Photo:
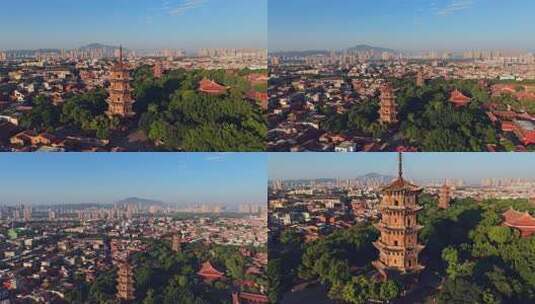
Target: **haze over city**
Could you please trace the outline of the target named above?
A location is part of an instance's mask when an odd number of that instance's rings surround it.
[[[53,0],[49,1],[31,0],[7,1],[2,2],[2,10],[9,13],[4,15],[0,21],[0,27],[4,29],[0,34],[0,50],[54,48],[74,49],[90,43],[101,43],[111,45],[123,44],[133,49],[181,48],[187,51],[193,51],[199,48],[266,48],[267,19],[267,0],[235,0],[231,1],[219,0],[105,0],[81,1]]]
[[[38,154],[34,155],[24,154],[5,154],[0,160],[3,175],[0,179],[2,186],[2,195],[0,205],[31,204],[37,205],[42,204],[111,203],[131,197],[158,200],[174,205],[195,204],[219,204],[232,207],[245,203],[264,204],[267,196],[266,191],[267,178],[265,156],[260,154],[220,154],[216,153],[182,154],[141,153],[101,154]]]
[[[270,51],[309,50],[334,50],[345,49],[360,44],[365,44],[405,51],[435,50],[440,51],[461,51],[479,49],[531,51],[535,50],[535,43],[527,38],[535,29],[531,13],[535,8],[535,2],[522,0],[503,1],[495,0],[422,0],[400,1],[391,0],[361,1],[332,0],[327,2],[320,0],[270,0],[268,6],[268,38]]]
[[[535,179],[535,174],[532,169],[535,165],[535,159],[529,154],[516,153],[513,158],[511,153],[404,153],[404,176],[410,179],[423,180],[461,179],[469,183],[479,184],[483,178],[514,178]],[[371,173],[375,173],[393,176],[397,174],[397,158],[396,153],[360,153],[356,154],[332,153],[278,153],[269,155],[269,179],[274,180],[284,180],[330,178],[353,178]]]

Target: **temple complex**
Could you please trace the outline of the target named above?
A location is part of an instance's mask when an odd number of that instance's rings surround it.
[[[110,86],[108,90],[109,94],[109,97],[107,101],[108,105],[108,111],[106,112],[109,117],[117,116],[127,118],[134,116],[135,114],[132,108],[135,101],[133,99],[131,94],[132,90],[130,84],[131,79],[128,70],[123,62],[123,55],[122,48],[121,46],[119,56],[119,61],[112,67],[110,75]]]
[[[470,103],[471,99],[463,94],[462,92],[457,89],[456,88],[453,92],[452,90],[449,100],[455,107],[462,107],[467,105]]]
[[[448,209],[451,197],[450,199],[450,190],[449,186],[445,183],[444,183],[439,192],[439,198],[438,207],[442,209]]]
[[[397,106],[395,102],[395,97],[393,87],[389,84],[384,84],[380,89],[381,93],[380,98],[380,109],[379,113],[380,117],[380,122],[386,124],[393,124],[398,122],[397,115]]]
[[[521,236],[526,238],[532,236],[535,232],[535,218],[527,212],[519,212],[513,209],[514,208],[509,208],[503,215],[504,221],[502,225],[513,228],[520,231]]]
[[[390,184],[382,189],[382,200],[379,207],[382,215],[380,222],[374,225],[380,232],[380,238],[373,244],[379,251],[379,259],[372,263],[379,272],[384,280],[393,272],[404,274],[418,272],[425,268],[418,262],[418,255],[425,246],[418,244],[418,231],[424,227],[417,223],[417,213],[423,208],[418,203],[418,197],[423,189],[403,179],[402,158],[401,152],[399,155],[399,167],[398,178]]]
[[[203,263],[200,270],[197,273],[203,280],[209,282],[214,281],[220,279],[224,277],[224,273],[223,273],[219,271],[208,261],[204,263]]]
[[[135,299],[134,278],[134,270],[127,259],[126,261],[122,262],[118,265],[117,280],[117,297],[121,300],[125,302],[133,301]]]

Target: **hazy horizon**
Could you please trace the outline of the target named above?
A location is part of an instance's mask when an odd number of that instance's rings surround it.
[[[15,205],[22,203],[35,205],[58,204],[111,203],[132,197],[163,201],[172,204],[219,204],[231,207],[246,203],[265,204],[267,192],[266,160],[264,154],[232,153],[131,153],[108,154],[76,153],[44,154],[0,154],[0,167],[4,169],[1,178],[0,205]]]
[[[531,179],[535,180],[535,156],[528,153],[489,153],[485,152],[479,153],[404,153],[404,175],[407,179],[416,180],[432,180],[461,179],[471,184],[478,184],[482,179],[493,178],[510,178]],[[390,176],[397,176],[397,153],[385,153],[299,153],[295,155],[291,153],[284,153],[270,154],[268,160],[269,180],[291,180],[327,178],[334,178],[349,179],[372,173]]]
[[[535,31],[535,23],[530,13],[535,9],[535,2],[524,0],[501,1],[497,0],[412,0],[405,1],[389,0],[367,0],[357,1],[333,0],[328,2],[320,0],[270,0],[268,4],[268,47],[271,52],[313,50],[321,49],[334,50],[346,48],[359,44],[364,44],[406,51],[443,50],[454,51],[477,50],[510,50],[531,51],[535,50],[535,42],[527,38]]]
[[[4,29],[0,34],[0,50],[30,50],[51,48],[72,49],[94,42],[110,45],[123,45],[133,49],[162,49],[166,48],[183,49],[191,52],[201,48],[267,48],[267,0],[156,0],[152,1],[140,0],[101,0],[85,1],[53,0],[48,1],[34,0],[21,0],[16,2],[7,0],[2,5],[3,10],[10,13],[0,18],[0,27]]]

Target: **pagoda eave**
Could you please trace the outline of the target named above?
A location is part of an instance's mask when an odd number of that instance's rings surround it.
[[[395,211],[399,211],[418,212],[420,211],[424,208],[421,206],[416,206],[412,207],[406,206],[400,206],[386,205],[382,205],[384,206],[380,206],[381,211],[382,210]]]

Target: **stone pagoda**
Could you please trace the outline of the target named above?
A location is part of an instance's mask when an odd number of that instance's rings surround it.
[[[421,87],[425,85],[425,81],[424,74],[422,69],[420,69],[417,71],[416,78],[416,86]]]
[[[135,101],[132,99],[132,89],[130,85],[131,79],[127,68],[123,62],[123,54],[122,47],[120,47],[119,56],[119,60],[112,68],[110,74],[110,86],[108,90],[109,96],[107,100],[108,106],[108,111],[106,112],[109,117],[118,116],[124,118],[134,117],[135,113],[132,108]]]
[[[418,272],[424,269],[424,266],[420,265],[418,255],[424,247],[418,243],[418,231],[424,227],[417,223],[417,213],[423,208],[418,203],[418,197],[423,189],[403,179],[402,156],[400,152],[399,157],[399,171],[397,179],[387,186],[382,189],[382,200],[379,207],[381,212],[382,217],[380,222],[374,225],[380,232],[380,238],[373,244],[379,251],[379,259],[373,262],[374,267],[378,270],[384,280],[391,274],[396,273],[405,274]]]
[[[172,238],[172,248],[173,252],[178,253],[180,253],[182,249],[182,239],[180,231],[178,234],[174,234]]]
[[[395,100],[395,96],[393,88],[390,84],[383,84],[380,89],[381,94],[380,97],[380,108],[379,112],[380,118],[380,122],[384,124],[394,124],[398,122],[397,115],[397,106]]]
[[[129,302],[135,300],[134,277],[134,270],[127,258],[126,261],[122,261],[118,266],[117,279],[117,296],[121,301],[125,302]]]
[[[445,183],[444,183],[439,192],[439,198],[438,207],[442,209],[447,209],[449,208],[450,198],[450,190],[449,186]]]

